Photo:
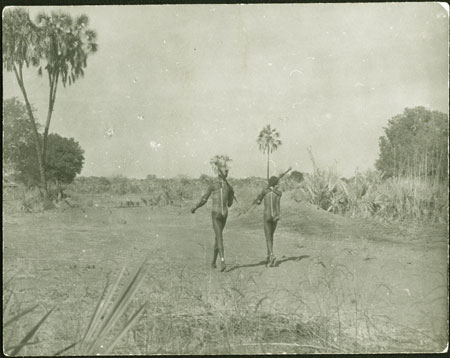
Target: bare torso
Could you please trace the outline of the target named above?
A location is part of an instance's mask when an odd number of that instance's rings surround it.
[[[269,187],[271,188],[264,189],[258,197],[258,202],[264,201],[264,220],[278,220],[280,217],[280,202],[282,193],[277,188]]]
[[[207,200],[210,195],[212,198],[212,212],[224,215],[227,215],[228,211],[230,191],[228,185],[224,182],[220,180],[217,180],[210,185],[207,192],[203,197]]]

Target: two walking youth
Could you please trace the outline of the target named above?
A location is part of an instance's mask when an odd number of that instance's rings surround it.
[[[220,257],[222,273],[226,268],[224,255],[223,232],[226,222],[228,214],[228,208],[233,205],[234,191],[227,181],[228,168],[218,168],[218,178],[208,186],[206,193],[202,196],[200,200],[190,211],[193,213],[207,202],[210,196],[212,196],[212,212],[211,212],[213,228],[215,233],[215,242],[212,262],[211,263],[212,268],[216,268],[216,261],[218,254]],[[266,265],[272,267],[276,265],[276,258],[273,252],[273,243],[274,235],[280,216],[280,202],[282,193],[279,187],[279,183],[282,177],[288,173],[291,169],[290,167],[288,170],[277,177],[273,175],[269,180],[268,186],[262,190],[253,203],[253,205],[260,205],[264,200],[264,206],[263,223],[266,241],[267,251]]]

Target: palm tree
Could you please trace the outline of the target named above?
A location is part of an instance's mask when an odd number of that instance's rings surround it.
[[[40,141],[37,123],[34,117],[32,107],[28,98],[23,75],[23,71],[24,67],[29,67],[30,63],[35,66],[39,63],[39,55],[35,45],[38,41],[38,32],[36,27],[31,20],[27,11],[21,8],[5,9],[2,25],[2,51],[3,67],[8,71],[13,71],[25,101],[27,112],[31,125],[33,133],[35,149],[36,149],[40,175],[42,191],[44,195],[44,200],[47,200],[47,188]]]
[[[37,16],[36,23],[32,22],[27,11],[21,8],[14,8],[5,10],[2,25],[3,66],[8,71],[14,71],[17,81],[22,92],[33,129],[35,145],[37,153],[41,183],[45,202],[48,197],[45,169],[49,128],[54,107],[59,79],[64,86],[73,84],[79,77],[84,75],[84,69],[87,65],[87,59],[88,55],[97,51],[96,34],[93,30],[88,29],[88,17],[84,14],[74,20],[67,14],[60,12],[54,12],[49,16],[42,13]],[[42,76],[42,65],[48,74],[49,88],[49,97],[47,117],[44,129],[42,144],[39,135],[37,126],[25,86],[23,75],[24,66],[29,67],[30,63],[38,69],[38,74]]]
[[[85,15],[80,15],[74,21],[71,16],[63,12],[52,12],[50,16],[44,13],[40,13],[36,18],[36,22],[39,33],[37,48],[41,58],[44,62],[44,69],[47,71],[49,84],[49,99],[47,117],[44,129],[42,155],[44,166],[46,161],[49,128],[56,98],[56,95],[59,79],[65,88],[67,84],[72,85],[80,76],[84,76],[84,69],[87,65],[87,58],[89,54],[96,52],[98,48],[96,32],[88,28],[89,18]],[[38,74],[42,75],[42,65],[39,65]]]
[[[270,125],[266,125],[261,131],[258,136],[257,141],[260,150],[264,155],[267,151],[267,180],[269,180],[269,170],[270,154],[274,151],[278,149],[282,142],[279,138],[280,136],[279,132],[275,128],[271,129]]]

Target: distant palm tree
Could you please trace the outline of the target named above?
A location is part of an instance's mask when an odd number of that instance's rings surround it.
[[[267,180],[269,180],[269,170],[270,154],[274,151],[278,149],[282,142],[279,138],[280,136],[279,132],[275,128],[271,129],[270,125],[266,125],[261,131],[258,136],[257,141],[260,150],[264,155],[267,151]]]

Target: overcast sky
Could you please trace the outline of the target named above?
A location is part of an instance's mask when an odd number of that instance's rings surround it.
[[[302,172],[311,172],[312,166],[306,147],[311,146],[318,166],[325,168],[336,165],[341,175],[350,176],[356,171],[373,168],[378,155],[378,141],[389,118],[404,111],[405,107],[423,106],[448,113],[448,13],[439,3],[398,3],[352,4],[206,5],[191,5],[68,7],[63,9],[73,15],[88,14],[91,28],[98,32],[99,51],[89,58],[85,77],[66,89],[59,87],[50,131],[76,139],[85,151],[85,164],[81,174],[87,176],[123,175],[142,179],[148,174],[169,177],[181,174],[197,177],[203,173],[212,175],[208,160],[216,154],[226,154],[233,158],[231,177],[265,176],[265,158],[258,150],[255,139],[263,126],[269,124],[279,130],[283,144],[273,155],[272,170],[278,172],[290,166]],[[36,68],[25,73],[30,101],[34,104],[41,121],[46,117],[48,84],[45,76],[38,78]],[[3,98],[21,95],[12,73],[3,73]],[[40,11],[50,12],[54,7],[29,7],[32,18]]]

